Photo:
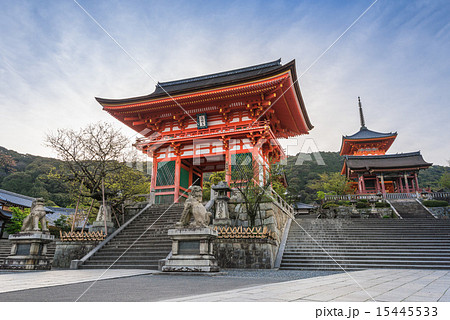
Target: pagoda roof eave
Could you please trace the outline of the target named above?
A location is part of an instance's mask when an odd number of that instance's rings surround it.
[[[340,155],[346,155],[346,153],[350,150],[346,150],[349,148],[348,145],[352,144],[368,142],[368,143],[373,142],[380,141],[389,141],[389,142],[386,148],[386,152],[388,150],[398,135],[397,132],[393,132],[395,133],[389,133],[384,136],[369,138],[350,138],[347,136],[342,136],[342,140],[340,150]]]
[[[344,159],[344,163],[343,172],[345,167],[351,170],[374,170],[378,171],[389,170],[404,170],[408,168],[427,168],[433,164],[425,161],[419,151],[415,152],[385,155],[363,156],[353,156],[347,155]]]

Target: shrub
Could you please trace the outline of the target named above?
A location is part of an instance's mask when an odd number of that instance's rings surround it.
[[[55,238],[60,238],[60,230],[62,230],[58,227],[52,226],[48,226],[49,232],[50,234],[55,236]]]
[[[351,206],[351,202],[349,201],[341,200],[336,203],[343,206]]]
[[[327,203],[325,204],[324,204],[322,208],[324,209],[328,209],[333,207],[337,207],[340,205],[333,203]]]
[[[10,222],[7,225],[5,229],[9,234],[14,234],[20,232],[21,229],[23,224],[23,221],[25,218],[29,213],[29,209],[26,209],[23,211],[16,207],[11,207],[12,215]]]
[[[384,219],[390,219],[391,217],[392,216],[387,214],[382,217]]]
[[[358,202],[364,203],[368,203],[368,200],[366,199],[359,199]]]
[[[376,202],[375,205],[376,208],[386,208],[390,207],[389,203],[385,202]]]
[[[444,207],[448,206],[448,202],[444,200],[425,200],[424,202],[423,200],[423,205],[427,207]]]
[[[358,209],[364,208],[368,208],[371,206],[367,203],[367,199],[364,203],[364,201],[358,201],[356,204],[356,208],[360,208]]]

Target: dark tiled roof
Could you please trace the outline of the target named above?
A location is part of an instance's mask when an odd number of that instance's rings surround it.
[[[267,63],[233,70],[190,78],[181,80],[166,82],[158,82],[155,90],[151,95],[165,94],[165,91],[169,92],[175,92],[187,90],[194,90],[197,88],[201,88],[221,84],[228,83],[264,74],[270,71],[278,69],[281,65],[281,59]]]
[[[370,130],[365,127],[361,127],[361,129],[356,133],[352,135],[346,136],[344,136],[344,139],[352,139],[356,140],[363,139],[385,138],[386,137],[396,136],[398,132],[392,133],[393,132],[387,133],[383,133],[377,132]]]
[[[7,190],[1,189],[0,190],[0,200],[7,202],[13,205],[17,205],[22,207],[31,208],[32,203],[35,199],[35,198],[16,193]],[[44,207],[47,212],[52,212],[52,210],[47,207]]]
[[[293,206],[294,209],[312,209],[315,207],[312,205],[307,204],[300,202],[296,202],[298,203],[294,203]]]
[[[173,95],[213,88],[228,85],[240,83],[249,80],[253,80],[267,74],[268,76],[274,74],[278,71],[283,71],[288,69],[295,65],[295,61],[292,61],[284,65],[281,65],[281,59],[267,63],[257,65],[238,69],[190,78],[166,82],[158,82],[154,92],[148,95],[122,99],[108,99],[96,97],[96,100],[101,104],[118,104],[139,102],[148,99],[167,97],[167,93]]]
[[[427,167],[433,164],[425,162],[422,156],[418,150],[417,152],[394,154],[387,155],[365,156],[351,156],[349,155],[345,156],[345,162],[347,166],[351,169],[377,169],[400,168],[423,167]]]
[[[4,201],[24,207],[31,207],[32,201],[36,199],[34,198],[9,191],[2,189],[0,189],[0,198]]]
[[[48,213],[46,216],[47,220],[48,220],[50,225],[54,225],[56,220],[60,218],[62,215],[69,216],[74,214],[76,209],[72,208],[50,207],[47,207],[51,210],[51,213]]]
[[[10,219],[12,216],[12,212],[8,211],[7,211],[0,209],[0,216]]]

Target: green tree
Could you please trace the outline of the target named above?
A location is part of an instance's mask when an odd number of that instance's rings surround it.
[[[105,187],[109,195],[108,200],[112,202],[115,207],[118,208],[127,200],[132,198],[136,195],[148,194],[150,189],[150,178],[141,172],[125,165],[124,165],[116,171],[108,175],[105,180]]]
[[[67,181],[76,181],[84,186],[85,190],[88,192],[87,196],[98,200],[102,200],[102,181],[112,174],[122,169],[125,164],[125,149],[129,143],[127,138],[118,130],[109,123],[101,123],[91,124],[77,131],[69,129],[58,129],[55,133],[47,135],[46,140],[46,145],[52,148],[62,160],[67,170],[61,173]]]
[[[23,224],[23,220],[29,215],[30,211],[28,208],[23,211],[16,207],[11,207],[12,215],[11,219],[8,223],[5,229],[9,234],[14,234],[20,232],[21,229]]]
[[[450,190],[450,172],[445,172],[441,177],[439,182],[442,188],[446,190]]]
[[[314,180],[307,184],[309,188],[316,191],[331,192],[335,194],[341,195],[349,193],[351,190],[350,184],[348,180],[338,172],[332,173],[323,173],[319,174],[319,179]]]
[[[0,171],[1,171],[6,174],[12,172],[16,171],[15,165],[16,167],[16,163],[15,161],[11,155],[5,154],[2,152],[0,152]]]
[[[67,232],[71,230],[71,226],[68,222],[68,217],[65,215],[60,215],[60,217],[54,221],[55,227],[59,228],[62,231]]]
[[[274,182],[279,182],[280,176],[279,167],[275,165],[270,165],[265,181],[258,181],[254,178],[259,176],[258,171],[261,169],[257,161],[251,161],[251,163],[246,163],[247,161],[242,157],[243,162],[236,161],[236,164],[232,166],[231,179],[231,187],[236,188],[242,197],[245,210],[249,219],[249,224],[251,227],[255,226],[256,217],[260,214],[260,204],[265,201],[273,201],[268,195],[268,191]]]
[[[211,195],[211,188],[212,186],[217,184],[222,181],[225,181],[225,171],[217,171],[219,172],[214,172],[209,176],[208,181],[204,181],[203,184],[203,201],[207,201],[210,199]]]

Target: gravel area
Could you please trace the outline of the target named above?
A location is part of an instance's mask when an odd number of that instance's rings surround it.
[[[268,278],[281,281],[286,281],[302,279],[329,275],[344,272],[338,271],[300,270],[296,271],[292,270],[259,270],[237,269],[223,269],[220,271],[226,272],[227,277],[257,278],[267,279]]]

